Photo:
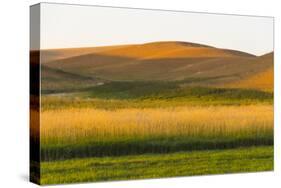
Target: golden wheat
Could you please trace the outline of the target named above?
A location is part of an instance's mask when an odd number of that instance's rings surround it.
[[[71,143],[86,139],[101,141],[124,138],[138,138],[176,136],[201,137],[239,136],[244,135],[261,135],[271,132],[273,128],[273,108],[269,105],[256,105],[254,106],[222,106],[200,107],[184,107],[149,109],[138,109],[134,108],[130,109],[106,110],[85,108],[84,109],[74,108],[51,110],[44,111],[41,115],[41,141],[46,144],[50,141],[60,143]]]

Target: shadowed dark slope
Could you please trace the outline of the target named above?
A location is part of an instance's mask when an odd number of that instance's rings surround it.
[[[89,77],[77,74],[71,73],[56,69],[44,66],[41,66],[41,89],[42,93],[57,93],[71,91],[76,91],[80,89],[86,88],[90,86],[93,86],[98,85],[105,82],[105,81],[98,78]]]

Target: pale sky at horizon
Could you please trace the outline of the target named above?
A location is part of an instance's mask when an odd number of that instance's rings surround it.
[[[233,49],[250,53],[257,55],[261,55],[273,51],[273,18],[269,17],[239,16],[231,15],[209,14],[185,12],[159,11],[136,9],[130,9],[103,7],[102,7],[41,3],[41,49],[64,48],[87,47],[103,46],[144,43],[158,41],[181,41],[199,43],[221,48]]]

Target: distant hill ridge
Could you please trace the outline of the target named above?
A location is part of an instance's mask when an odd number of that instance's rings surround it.
[[[108,46],[94,47],[72,48],[52,49],[42,50],[41,56],[44,62],[48,62],[53,61],[58,59],[62,59],[94,53],[102,54],[104,55],[123,56],[137,58],[154,58],[193,57],[214,57],[221,56],[232,57],[236,56],[255,57],[254,55],[236,50],[224,49],[217,48],[207,45],[189,42],[175,41],[159,41],[155,42],[151,42],[142,44],[120,45]]]
[[[173,58],[198,57],[223,57],[221,56],[228,57],[240,56],[249,57],[254,57],[254,55],[246,53],[233,50],[215,48],[215,47],[199,44],[186,42],[172,41],[163,41],[159,42],[155,42],[140,44],[127,45],[109,49],[103,48],[105,49],[99,53],[105,55],[116,56],[120,56],[133,58],[150,59]]]
[[[52,69],[46,69],[42,75],[46,83],[55,82],[54,80],[65,80],[61,86],[72,80],[78,80],[81,86],[85,81],[88,85],[113,81],[173,81],[184,80],[181,86],[191,85],[225,87],[237,87],[250,88],[252,76],[255,81],[254,88],[261,89],[266,86],[268,89],[272,84],[271,68],[273,71],[273,53],[266,54],[262,56],[255,56],[251,54],[235,50],[217,48],[201,44],[177,41],[161,41],[142,44],[111,46],[88,48],[56,49],[52,50],[43,50],[41,56],[44,66]],[[261,73],[266,71],[265,76]],[[260,80],[265,83],[259,84]],[[246,79],[250,81],[241,82]],[[70,82],[67,86],[71,86]],[[255,77],[258,73],[259,76]]]

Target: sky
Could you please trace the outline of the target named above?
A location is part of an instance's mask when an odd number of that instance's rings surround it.
[[[265,17],[245,16],[214,14],[186,12],[179,12],[155,10],[131,9],[104,7],[70,5],[43,3],[41,5],[41,37],[40,41],[41,49],[88,47],[130,44],[138,44],[157,41],[182,41],[191,42],[209,45],[219,48],[233,49],[250,53],[257,55],[261,55],[273,51],[273,33],[274,21],[272,17]]]

